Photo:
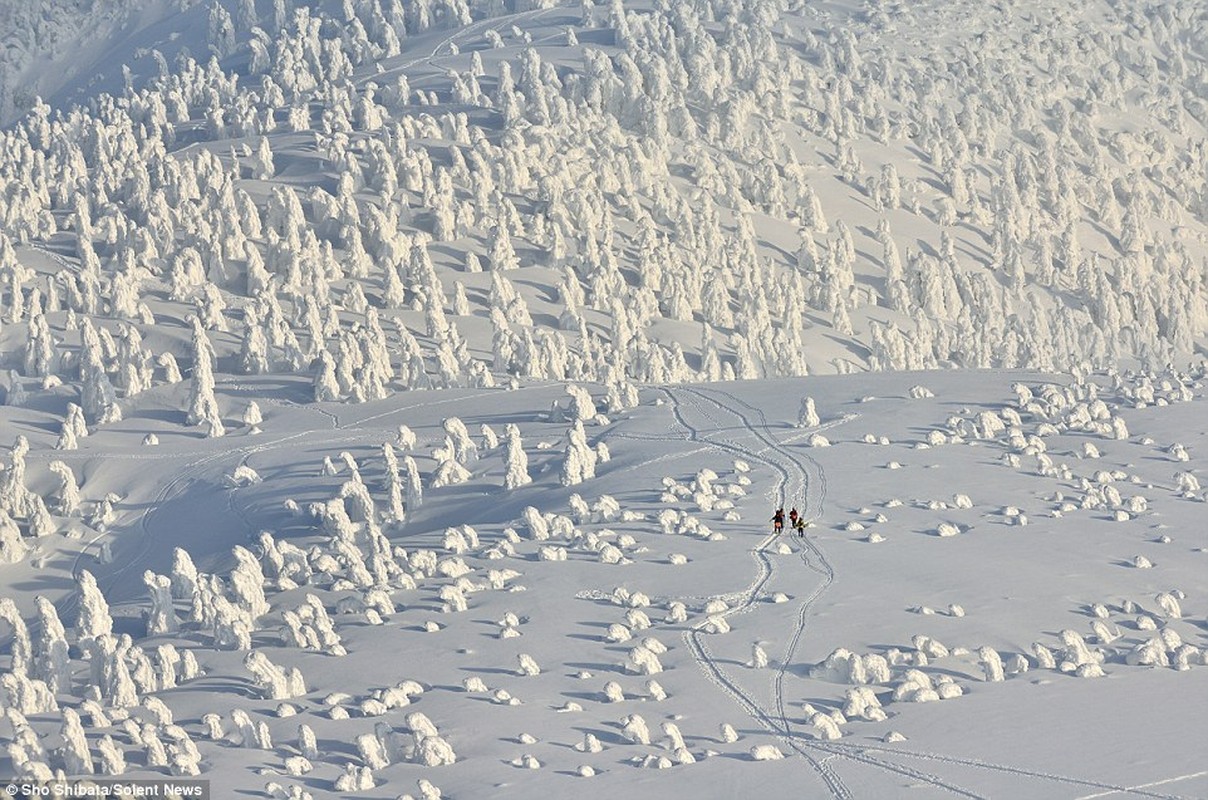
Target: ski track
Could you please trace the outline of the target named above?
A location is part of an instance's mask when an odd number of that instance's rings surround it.
[[[803,634],[810,610],[834,580],[834,569],[819,547],[806,537],[798,554],[809,569],[822,575],[823,580],[802,603],[786,657],[781,662],[779,682],[773,678],[774,712],[765,710],[731,678],[710,654],[698,628],[684,633],[685,642],[708,677],[727,693],[755,719],[808,762],[834,798],[851,798],[852,794],[830,762],[836,756],[905,776],[932,787],[961,797],[978,798],[982,796],[935,774],[889,761],[857,750],[837,753],[793,729],[783,705],[783,675]],[[792,481],[806,498],[807,516],[812,519],[819,515],[826,490],[825,475],[815,461],[786,449],[770,432],[763,412],[731,394],[717,389],[679,387],[665,390],[673,399],[673,413],[680,425],[688,430],[692,441],[706,441],[721,449],[769,466],[781,475],[774,493],[783,503]],[[765,446],[757,451],[730,440],[705,439],[685,418],[675,397],[676,392],[697,398],[738,419],[744,429]],[[769,561],[767,575],[761,570],[754,584],[757,591],[745,594],[744,603],[724,613],[725,617],[752,611],[756,595],[771,577],[773,566]],[[797,476],[795,481],[783,463],[762,455],[769,450],[779,454],[795,467]],[[771,533],[753,552],[757,558],[767,560],[766,549],[776,535]],[[812,429],[811,433],[844,424],[853,417],[845,416]],[[697,405],[692,407],[716,424],[720,421]],[[739,406],[746,407],[760,420],[757,425]],[[817,567],[810,562],[810,554],[819,562]],[[827,755],[819,759],[815,753],[820,750]],[[732,404],[719,400],[714,394],[719,395]]]
[[[799,605],[796,624],[773,680],[773,697],[785,731],[789,731],[791,727],[785,706],[783,685],[785,676],[804,634],[810,612],[815,604],[834,582],[835,570],[818,546],[807,536],[795,537],[802,547],[799,554],[806,566],[819,573],[823,578]],[[825,473],[813,458],[800,457],[775,440],[768,429],[766,417],[763,412],[729,393],[714,388],[713,392],[749,409],[759,417],[759,430],[744,416],[743,421],[769,448],[785,457],[796,466],[804,486],[805,505],[802,512],[811,523],[821,516],[827,489]],[[846,417],[817,427],[818,431],[844,423],[850,418]]]
[[[729,695],[753,718],[790,748],[805,758],[831,795],[842,800],[852,797],[852,793],[828,763],[815,757],[789,730],[784,729],[733,680],[710,653],[703,640],[702,630],[697,626],[683,633],[683,640],[708,679]],[[710,402],[722,411],[727,411],[742,419],[742,415],[696,390],[681,387],[663,389],[671,400],[673,413],[680,426],[687,430],[691,441],[705,441],[724,451],[767,464],[781,474],[775,492],[784,498],[790,478],[787,468],[729,440],[718,441],[713,438],[703,438],[700,431],[685,418],[678,395],[693,397]],[[773,531],[751,551],[758,564],[759,570],[754,581],[741,593],[742,602],[722,613],[723,618],[751,611],[757,595],[773,574],[774,567],[766,552],[767,546],[778,537]],[[718,421],[698,405],[693,408],[707,419]]]
[[[1169,783],[1183,781],[1208,775],[1208,770],[1203,770],[1198,772],[1175,776],[1136,786],[1113,790],[1079,797],[1075,800],[1092,800],[1110,795],[1110,794],[1122,792],[1133,792],[1137,790]]]
[[[930,752],[893,748],[882,745],[837,741],[816,743],[820,749],[829,750],[840,756],[846,756],[853,751],[865,754],[871,752],[982,769],[1013,775],[1023,778],[1043,780],[1104,790],[1104,795],[1122,793],[1165,800],[1184,800],[1183,796],[1144,791],[1143,790],[1158,783],[1129,787],[1116,785],[1097,780],[1080,778],[990,762],[981,759],[960,757]],[[1104,796],[1097,794],[1089,797]]]
[[[799,608],[796,625],[773,681],[776,708],[782,727],[778,733],[792,741],[800,740],[802,746],[831,754],[819,760],[806,756],[820,772],[829,768],[829,759],[836,757],[849,759],[921,781],[959,796],[977,798],[982,796],[937,776],[870,754],[883,753],[1016,775],[1022,778],[1038,779],[1168,800],[1179,800],[1179,796],[1142,791],[1146,787],[1127,787],[1091,780],[936,753],[900,750],[892,748],[808,739],[800,732],[794,732],[784,706],[783,679],[804,634],[811,608],[834,581],[835,570],[819,547],[807,536],[797,540],[804,548],[798,552],[806,566],[823,576],[823,580],[804,600]],[[737,416],[748,430],[766,445],[762,450],[747,451],[747,456],[773,466],[781,472],[782,479],[777,490],[783,500],[788,479],[786,470],[761,455],[771,450],[786,458],[800,472],[798,482],[804,484],[806,502],[804,512],[810,522],[821,515],[827,487],[825,473],[814,459],[789,450],[771,434],[765,414],[758,408],[728,392],[714,387],[695,389],[680,388],[684,391],[704,397],[717,406]],[[794,436],[790,440],[845,424],[860,415],[848,414]],[[758,426],[734,406],[746,407],[759,421]],[[708,395],[719,395],[735,405],[730,406]],[[688,427],[684,420],[677,414],[681,425]],[[818,567],[811,562],[810,554],[817,560]],[[732,444],[729,449],[744,449]],[[750,705],[759,707],[748,697]],[[828,781],[828,788],[835,789]]]
[[[439,41],[429,53],[410,60],[394,68],[401,72],[412,68],[422,63],[437,69],[434,60],[442,55],[439,51],[453,44],[455,40],[465,38],[467,34],[475,34],[487,27],[499,33],[506,27],[510,27],[526,19],[535,19],[557,9],[552,8],[530,10],[499,17],[488,17],[455,30],[452,34]],[[360,83],[378,78],[377,74],[369,74],[356,81]],[[532,44],[539,43],[535,40]]]

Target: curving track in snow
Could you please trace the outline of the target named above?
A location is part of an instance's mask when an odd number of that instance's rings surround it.
[[[452,47],[459,41],[489,29],[499,34],[507,27],[516,26],[518,22],[535,20],[559,8],[542,8],[518,12],[495,17],[488,17],[453,30],[449,35],[439,40],[431,50],[392,68],[392,71],[406,71],[420,64],[425,64],[436,69],[435,59],[452,54],[451,50],[447,53],[440,52]],[[372,80],[380,80],[380,76],[375,73],[369,73],[358,78],[357,82],[362,83]]]
[[[836,571],[817,542],[807,536],[804,540],[787,537],[800,545],[798,553],[806,567],[822,578],[799,604],[795,626],[773,679],[773,710],[766,710],[730,676],[709,651],[706,635],[698,628],[685,632],[684,641],[706,675],[761,725],[808,761],[833,797],[844,798],[853,796],[831,765],[835,759],[846,760],[892,773],[945,793],[968,798],[986,797],[925,769],[901,763],[902,758],[933,765],[949,765],[1125,795],[1180,800],[1180,796],[1151,791],[1151,786],[1131,787],[939,753],[923,752],[881,745],[816,739],[795,728],[784,703],[784,678],[805,633],[812,608],[836,579]],[[670,387],[662,390],[671,399],[673,414],[690,439],[771,467],[779,476],[776,488],[769,493],[783,504],[791,497],[805,497],[804,513],[809,521],[820,517],[826,494],[826,474],[812,457],[786,446],[786,441],[776,438],[762,410],[729,392],[715,387]],[[768,559],[766,549],[776,537],[771,534],[751,550],[757,564],[757,576],[747,588],[726,597],[739,597],[741,602],[722,615],[727,617],[751,611],[775,570],[775,563]],[[736,420],[744,437],[722,436],[726,424],[725,416]],[[802,433],[813,433],[845,423],[857,415],[847,415]],[[691,423],[684,409],[704,420],[709,428]],[[752,449],[743,439],[755,439],[764,446]]]
[[[794,728],[784,706],[783,677],[803,636],[813,607],[835,580],[835,570],[820,547],[807,537],[797,552],[804,565],[822,579],[801,602],[786,651],[773,682],[773,707],[767,710],[730,675],[709,650],[706,634],[698,627],[685,632],[684,642],[706,676],[784,745],[805,759],[832,798],[850,798],[854,795],[831,764],[837,757],[896,774],[938,791],[975,800],[984,797],[941,776],[854,748],[839,750]],[[712,387],[678,387],[662,389],[671,401],[674,416],[691,441],[703,442],[739,457],[766,465],[778,474],[777,486],[769,493],[783,505],[787,498],[803,496],[807,519],[816,519],[821,513],[826,491],[825,474],[815,460],[788,448],[772,432],[763,411],[728,392]],[[757,564],[757,576],[740,595],[741,601],[722,615],[728,617],[750,612],[776,568],[765,550],[777,536],[772,533],[750,551]],[[841,417],[809,431],[815,432],[846,423],[851,417]],[[728,428],[742,432],[740,438],[720,433]],[[689,413],[703,421],[703,425],[689,421]],[[750,438],[762,446],[750,447]]]
[[[703,442],[739,457],[768,465],[780,475],[774,492],[782,503],[792,488],[808,498],[809,482],[805,472],[800,470],[793,474],[779,462],[768,458],[735,438],[722,436],[720,432],[726,429],[724,416],[736,418],[745,434],[759,438],[748,418],[741,412],[698,389],[683,387],[663,389],[670,399],[674,416],[691,441]],[[750,716],[806,760],[834,798],[851,798],[852,793],[826,760],[817,758],[799,736],[794,736],[782,722],[758,704],[726,671],[710,651],[703,630],[698,626],[684,632],[683,640],[707,678],[725,692]],[[752,583],[738,594],[739,602],[721,615],[727,617],[750,612],[774,572],[774,564],[767,554],[767,547],[778,537],[772,532],[750,551],[758,569]],[[703,420],[703,424],[693,424],[685,410]]]
[[[710,394],[720,395],[730,402],[731,407],[740,406],[759,419],[756,425],[747,414],[740,415],[746,427],[772,451],[793,466],[804,489],[805,502],[802,511],[808,522],[813,522],[821,516],[827,489],[825,473],[815,459],[790,449],[774,437],[769,428],[765,414],[759,409],[728,392],[718,389],[710,389]],[[773,679],[773,693],[777,712],[784,730],[789,731],[791,727],[784,701],[784,680],[804,634],[812,608],[835,581],[835,570],[825,554],[809,536],[794,539],[802,547],[798,552],[807,567],[819,574],[822,578],[799,604],[795,627],[786,646]],[[810,433],[827,429],[846,422],[850,417],[845,417],[811,429]]]

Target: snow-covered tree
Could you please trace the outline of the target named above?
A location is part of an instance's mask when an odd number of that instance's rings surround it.
[[[820,420],[815,409],[815,404],[813,398],[807,396],[802,399],[799,411],[797,423],[797,427],[802,428],[811,428],[816,427],[820,424]]]
[[[403,460],[406,473],[406,479],[405,486],[406,490],[405,503],[407,508],[413,510],[418,509],[423,501],[423,489],[417,464],[412,456],[406,456]]]
[[[501,221],[497,223],[493,229],[490,243],[489,254],[491,269],[497,271],[504,271],[514,269],[519,266],[519,261],[512,244],[510,235],[508,231],[508,226]]]
[[[528,458],[522,446],[519,427],[512,423],[508,423],[505,427],[505,465],[504,488],[513,489],[532,483],[532,479],[528,472]]]
[[[79,613],[75,628],[77,640],[81,646],[88,642],[112,633],[113,623],[108,606],[97,584],[95,577],[87,570],[82,570],[77,578],[79,597]]]
[[[597,452],[587,443],[586,435],[581,422],[577,420],[567,433],[567,445],[564,456],[561,473],[561,483],[565,486],[575,485],[594,477],[597,460]]]
[[[464,465],[477,461],[478,455],[478,448],[470,436],[465,424],[457,417],[450,417],[443,420],[442,427],[452,443],[455,460]]]
[[[434,488],[462,483],[470,480],[471,474],[457,458],[456,446],[450,437],[446,436],[442,447],[436,448],[433,452],[433,458],[438,462],[430,484]]]
[[[214,349],[198,318],[193,318],[193,368],[188,411],[186,417],[186,424],[204,426],[208,437],[224,436],[225,431],[215,394],[215,380],[213,372],[215,359]]]

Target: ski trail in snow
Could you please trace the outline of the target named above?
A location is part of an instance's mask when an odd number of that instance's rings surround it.
[[[786,731],[791,729],[784,698],[784,679],[806,629],[809,615],[814,605],[835,581],[834,568],[816,543],[807,536],[796,538],[802,548],[799,553],[806,565],[820,574],[823,579],[800,603],[795,627],[782,656],[773,681],[773,696],[782,725]],[[724,396],[732,402],[750,409],[760,419],[758,428],[744,417],[744,422],[769,449],[787,459],[796,466],[804,486],[805,503],[802,512],[810,522],[817,520],[822,514],[827,489],[825,474],[816,460],[808,457],[801,457],[788,449],[770,433],[766,417],[763,412],[728,392],[714,389],[714,393]],[[853,418],[848,416],[811,429],[810,433],[837,426]]]
[[[1106,797],[1118,793],[1136,793],[1138,790],[1170,783],[1187,780],[1208,775],[1208,770],[1204,770],[1198,772],[1176,776],[1148,783],[1130,787],[1123,787],[1089,795],[1081,796],[1075,800],[1093,800],[1096,798]]]
[[[503,16],[488,17],[455,30],[448,36],[438,41],[430,52],[412,59],[392,69],[402,71],[410,69],[421,63],[425,63],[435,68],[433,60],[441,56],[441,50],[453,44],[456,40],[489,27],[499,33],[504,27],[512,26],[522,21],[537,18],[557,9],[553,8],[544,8],[525,11]],[[379,78],[378,74],[369,74],[358,80],[359,83]]]
[[[974,759],[872,746],[807,739],[805,746],[822,750],[836,756],[849,759],[924,781],[962,796],[977,796],[960,787],[945,782],[937,776],[907,767],[869,753],[884,753],[1017,775],[1023,777],[1091,787],[1107,790],[1103,796],[1121,792],[1170,800],[1178,800],[1177,796],[1137,791],[1156,784],[1134,787],[1123,787],[1099,781],[1031,770]],[[836,427],[857,418],[859,414],[848,414],[783,440],[778,440],[771,432],[765,415],[760,409],[724,390],[709,387],[689,390],[702,395],[715,394],[749,410],[759,421],[757,425],[745,414],[723,403],[717,403],[739,417],[748,430],[764,443],[766,447],[750,455],[766,462],[762,454],[771,451],[785,458],[797,468],[804,482],[806,503],[803,512],[811,522],[820,516],[826,493],[826,475],[816,460],[785,448],[785,442],[799,440],[803,436]],[[805,631],[812,607],[834,581],[835,570],[815,541],[807,537],[797,540],[804,547],[799,553],[807,565],[822,575],[824,579],[803,601],[798,612],[797,623],[773,681],[776,707],[784,734],[794,737],[803,736],[793,731],[784,704],[783,681]],[[819,566],[812,565],[810,554]],[[826,757],[819,762],[826,767]]]
[[[859,744],[842,741],[818,742],[818,747],[844,757],[854,752],[865,756],[869,752],[952,764],[1017,775],[1022,778],[1036,779],[1100,789],[1104,792],[1086,796],[1078,800],[1107,796],[1117,793],[1122,793],[1165,800],[1183,800],[1182,796],[1143,791],[1147,788],[1173,781],[1182,780],[1205,775],[1207,771],[1142,785],[1129,787],[1115,785],[1098,780],[1080,778],[990,762],[981,759],[952,756],[936,753],[912,750],[873,744]]]
[[[826,491],[825,474],[816,462],[786,449],[769,431],[766,418],[760,410],[726,392],[714,389],[678,387],[664,390],[671,398],[676,419],[688,432],[691,440],[709,442],[718,448],[766,465],[779,473],[780,479],[774,493],[783,501],[789,495],[790,483],[805,496],[809,518],[819,516]],[[735,700],[747,713],[808,762],[834,798],[851,798],[852,794],[830,762],[837,755],[858,763],[906,776],[936,789],[962,797],[984,798],[978,794],[937,775],[860,752],[836,753],[820,746],[824,742],[809,739],[801,732],[793,730],[784,710],[782,690],[772,711],[767,711],[736,683],[711,654],[699,628],[684,633],[684,641],[707,677]],[[731,440],[720,440],[714,436],[706,437],[683,416],[677,394],[695,397],[738,419],[744,430],[765,446],[757,451]],[[799,554],[807,567],[823,575],[824,580],[802,604],[793,639],[799,643],[811,607],[834,580],[834,569],[821,550],[808,538]],[[746,594],[745,603],[722,614],[727,617],[752,610],[756,595]],[[769,450],[785,458],[795,467],[796,479],[782,463],[765,455]],[[837,426],[850,420],[853,416],[846,416],[817,427],[813,432]],[[754,551],[766,559],[766,548],[776,537],[772,534]],[[760,419],[758,424],[736,406],[744,406]],[[767,583],[761,572],[754,584],[761,587]],[[713,397],[713,392],[731,401],[732,405]],[[717,418],[707,413],[701,414],[715,423]],[[827,754],[821,758],[814,754],[818,749]],[[819,566],[811,564],[809,555],[813,555]]]
[[[784,448],[769,432],[766,417],[761,410],[727,392],[711,388],[688,390],[739,419],[744,429],[765,445],[759,450],[745,449],[748,457],[770,465],[781,474],[778,503],[781,507],[789,503],[789,497],[803,497],[803,514],[812,521],[821,515],[826,493],[825,474],[813,459],[802,459]],[[827,759],[817,759],[796,744],[801,735],[793,732],[784,704],[783,681],[789,663],[806,626],[806,621],[813,606],[834,581],[834,571],[822,552],[807,538],[798,552],[806,568],[819,572],[823,578],[800,605],[790,645],[781,659],[773,684],[774,706],[780,721],[779,729],[797,751],[811,763],[835,796],[841,796],[846,790]],[[786,458],[795,468],[793,478],[780,461],[767,458],[764,454],[770,451]],[[810,432],[833,427],[848,420],[844,418],[818,427]],[[738,405],[746,408],[759,418],[758,425],[746,414],[739,410]],[[807,550],[813,553],[819,565],[815,567],[807,555]],[[717,399],[714,394],[729,400],[729,404]],[[790,534],[786,539],[791,541],[795,538]],[[931,782],[939,786],[939,778]]]
[[[709,651],[703,639],[703,632],[699,626],[684,632],[683,640],[707,678],[729,695],[753,718],[790,748],[803,756],[826,786],[831,796],[842,800],[853,797],[850,791],[828,763],[813,756],[787,729],[783,728],[730,677]],[[719,441],[711,437],[702,437],[701,431],[687,420],[681,407],[681,396],[706,400],[717,406],[719,410],[734,412],[718,402],[694,390],[682,387],[675,389],[663,389],[671,401],[673,413],[678,423],[688,431],[690,440],[709,442],[720,449],[770,465],[781,474],[776,491],[783,497],[790,479],[786,469],[731,441]],[[778,537],[773,531],[752,552],[758,563],[759,570],[754,581],[742,594],[742,601],[721,614],[727,617],[752,609],[756,596],[772,575],[772,564],[766,553],[766,547]],[[704,417],[717,421],[713,416],[704,412]]]
[[[758,570],[756,576],[747,587],[728,596],[738,601],[739,605],[730,607],[723,616],[729,616],[750,611],[754,602],[774,573],[776,567],[767,554],[766,548],[778,537],[773,531],[750,551],[757,562]],[[678,403],[673,400],[674,412],[681,425],[688,429],[693,440],[704,442],[712,447],[728,450],[733,453],[746,457],[752,457],[750,451],[732,442],[719,442],[700,438],[699,430],[690,425],[683,416]],[[698,405],[693,407],[711,422],[720,422],[702,410]],[[783,484],[787,479],[787,473],[783,472],[779,491],[783,492]]]

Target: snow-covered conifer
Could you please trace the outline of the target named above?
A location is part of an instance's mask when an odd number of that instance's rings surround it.
[[[594,419],[597,413],[596,406],[589,392],[581,386],[568,385],[565,392],[571,397],[570,412],[570,418],[584,423]]]
[[[406,480],[405,485],[406,489],[405,504],[408,509],[414,510],[419,508],[423,500],[423,489],[417,464],[412,456],[407,456],[402,460],[406,473]]]
[[[505,459],[506,469],[504,479],[504,488],[513,489],[532,483],[532,479],[528,472],[528,458],[522,446],[519,428],[513,423],[508,423],[505,427]]]
[[[150,594],[151,607],[147,623],[147,629],[148,635],[154,635],[173,632],[177,629],[177,621],[173,605],[171,578],[157,574],[147,569],[143,575],[143,580]]]
[[[518,667],[517,674],[524,676],[535,676],[540,674],[541,670],[536,661],[528,654],[522,653],[517,655]]]
[[[238,545],[231,549],[238,565],[230,572],[229,583],[231,592],[236,602],[249,616],[252,621],[267,613],[269,607],[264,592],[264,576],[258,559],[247,549]]]
[[[224,436],[225,432],[215,394],[215,381],[213,372],[215,355],[213,347],[198,318],[193,318],[193,370],[186,424],[205,426],[207,436],[212,437]]]
[[[809,229],[821,234],[829,233],[829,227],[819,199],[811,186],[806,185],[800,203],[799,213],[803,225]]]
[[[565,486],[575,485],[594,477],[597,458],[597,453],[587,442],[585,433],[581,422],[577,420],[567,433],[567,445],[561,471],[561,483]]]
[[[164,379],[167,384],[174,384],[180,382],[182,377],[174,355],[170,352],[164,351],[156,360],[157,365],[164,370]]]
[[[273,152],[268,137],[261,137],[258,144],[254,159],[253,177],[258,180],[268,180],[272,178],[274,174]]]
[[[339,399],[341,392],[336,373],[336,362],[328,351],[322,350],[319,354],[320,364],[314,380],[314,397],[317,402],[331,402]]]
[[[0,599],[0,620],[5,621],[12,630],[11,657],[11,670],[15,673],[24,674],[30,671],[33,666],[34,653],[28,629],[13,599],[5,597]]]
[[[79,612],[75,629],[77,640],[81,645],[98,637],[110,634],[113,628],[113,621],[110,615],[108,606],[97,584],[95,577],[88,570],[82,570],[77,578],[79,597]]]
[[[98,362],[86,363],[82,370],[81,394],[84,413],[96,424],[116,423],[122,419],[122,413],[117,401],[116,392],[103,367]]]
[[[491,269],[495,271],[502,271],[514,269],[519,266],[519,260],[513,247],[507,225],[501,221],[493,227],[490,243],[489,255]]]
[[[243,423],[249,427],[249,433],[258,433],[260,430],[259,426],[263,421],[263,417],[258,403],[254,400],[249,402],[243,413],[242,418]]]
[[[841,738],[842,734],[834,718],[830,715],[824,712],[819,711],[809,715],[809,722],[814,728],[819,739],[826,740],[836,740]]]
[[[646,745],[650,745],[649,729],[644,719],[640,715],[635,714],[628,715],[621,720],[622,725],[621,736],[632,743]]]
[[[199,573],[188,552],[176,546],[173,550],[173,560],[170,574],[173,598],[177,599],[193,600],[198,589]]]
[[[31,672],[33,676],[45,682],[51,693],[70,690],[70,664],[69,647],[64,626],[60,620],[55,606],[46,598],[39,596],[36,600],[38,615],[38,636],[33,648],[33,668]]]
[[[498,436],[489,424],[483,423],[480,427],[481,442],[480,451],[484,451],[489,452],[495,450],[499,444]]]
[[[63,741],[59,753],[63,761],[65,773],[73,776],[94,774],[95,769],[89,747],[78,712],[71,708],[64,708],[62,712],[63,723],[60,731]]]
[[[395,439],[395,445],[403,449],[404,451],[414,449],[416,442],[416,434],[406,425],[399,425]]]
[[[259,317],[254,308],[250,307],[245,311],[245,326],[239,358],[239,367],[242,374],[256,375],[263,374],[269,370],[268,351],[268,341],[261,324]]]
[[[382,447],[384,457],[386,461],[386,474],[388,498],[388,504],[387,519],[395,523],[402,523],[406,517],[406,510],[404,498],[405,491],[397,457],[391,444],[386,442]]]
[[[1162,592],[1155,596],[1155,600],[1162,612],[1164,616],[1170,619],[1179,619],[1184,615],[1178,598],[1175,593],[1169,592]]]
[[[813,398],[807,396],[802,399],[797,422],[797,427],[802,428],[812,428],[820,425],[820,420],[815,409],[815,404]]]
[[[271,662],[263,652],[254,649],[244,658],[244,666],[253,674],[264,689],[266,698],[275,700],[296,698],[306,694],[305,684],[301,674],[296,667],[286,669]]]
[[[1004,666],[1001,657],[993,648],[987,647],[983,647],[978,649],[977,653],[984,672],[985,680],[995,682],[1004,680]]]
[[[457,451],[454,443],[450,437],[446,436],[444,445],[433,450],[433,456],[437,463],[430,485],[434,488],[463,483],[471,479],[471,473],[456,458]]]
[[[470,436],[465,424],[458,417],[450,417],[443,421],[442,426],[452,443],[455,457],[460,464],[470,464],[478,460],[478,448]]]
[[[102,775],[109,777],[120,776],[126,772],[126,763],[123,751],[111,735],[107,734],[99,739],[97,745],[100,761],[98,772]]]

